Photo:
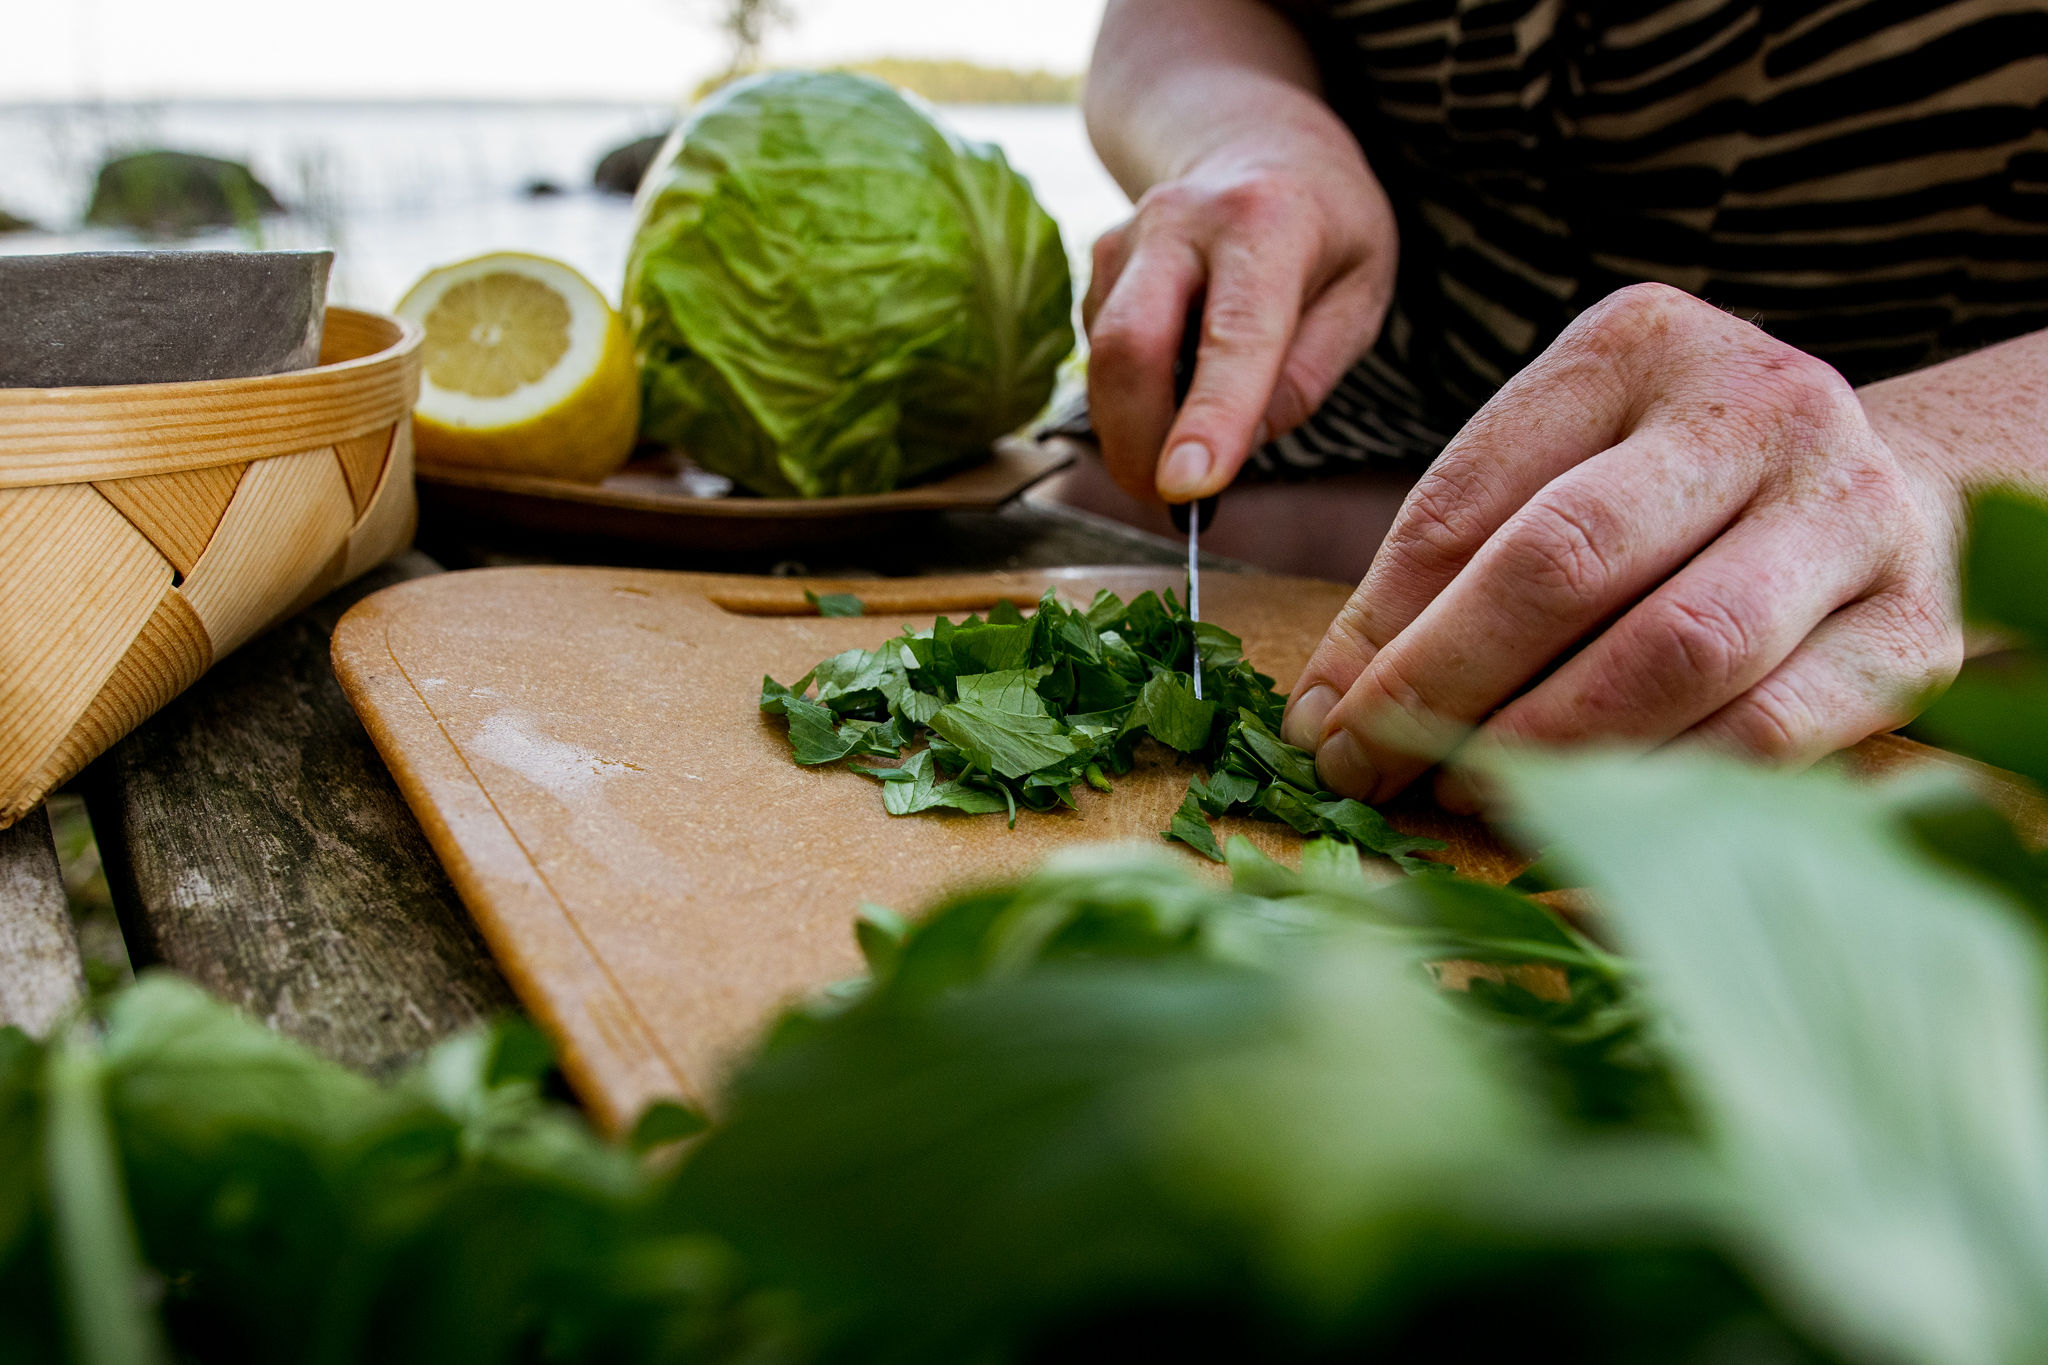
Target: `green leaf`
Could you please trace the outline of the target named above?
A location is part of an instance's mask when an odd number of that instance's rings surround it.
[[[885,810],[895,817],[939,809],[950,809],[969,814],[997,813],[1008,809],[1009,802],[1001,795],[967,786],[958,781],[943,781],[937,777],[932,752],[927,748],[914,754],[899,767],[890,769],[868,767],[856,769],[886,783],[883,793]]]
[[[1824,773],[1790,778],[1708,761],[1602,759],[1505,764],[1498,774],[1534,841],[1567,843],[1574,870],[1594,892],[1668,1023],[1668,1047],[1720,1160],[1737,1177],[1757,1272],[1810,1327],[1851,1358],[1949,1365],[2019,1365],[2048,1353],[2048,1044],[2040,941],[1993,891],[1940,871],[1912,848],[1883,800]]]
[[[1303,884],[1299,873],[1273,860],[1242,835],[1234,835],[1227,842],[1225,853],[1235,889],[1248,895],[1269,897],[1295,895],[1301,891]]]
[[[1306,792],[1321,791],[1312,755],[1279,739],[1258,716],[1247,710],[1239,712],[1240,724],[1236,736],[1265,769],[1278,779]]]
[[[1970,668],[1916,721],[1916,730],[1945,746],[2048,786],[2048,660],[2025,658],[1985,672]]]
[[[627,1137],[627,1147],[634,1152],[643,1154],[658,1148],[696,1136],[707,1130],[711,1124],[701,1111],[675,1100],[656,1100],[643,1109]]]
[[[154,1365],[167,1359],[156,1321],[147,1309],[143,1266],[127,1204],[119,1155],[107,1114],[103,1063],[90,1042],[89,1025],[74,1025],[53,1047],[46,1073],[46,1124],[43,1144],[52,1220],[52,1246],[67,1325],[76,1359],[87,1365]],[[26,1173],[12,1172],[9,1179],[21,1179]]]
[[[1000,695],[948,705],[933,716],[931,728],[956,746],[972,766],[1016,779],[1078,753],[1078,746],[1059,721],[1044,713],[1042,703],[1032,710],[1014,696]]]
[[[1304,888],[1310,891],[1349,896],[1364,896],[1370,888],[1357,848],[1352,843],[1330,838],[1309,840],[1303,847],[1300,871]]]
[[[1963,567],[1965,607],[1971,619],[2023,635],[2035,650],[2048,650],[2048,526],[2048,504],[2026,491],[2000,488],[1977,496],[1971,508],[1969,537]]]
[[[881,976],[891,971],[911,928],[910,922],[899,913],[887,907],[864,902],[857,912],[855,922],[856,940],[871,973]]]
[[[950,643],[958,674],[1006,672],[1025,668],[1029,662],[1032,630],[1028,624],[984,624],[957,627],[952,633]]]
[[[1163,833],[1163,838],[1182,842],[1204,856],[1218,862],[1223,862],[1224,858],[1215,841],[1214,834],[1192,786],[1172,819],[1169,829]]]
[[[792,695],[778,699],[789,724],[789,736],[795,761],[802,765],[813,766],[840,761],[860,748],[864,735],[860,733],[842,733],[833,712],[816,702]]]
[[[496,1021],[491,1028],[489,1054],[484,1080],[486,1085],[493,1086],[524,1082],[537,1083],[553,1070],[555,1063],[554,1049],[547,1037],[530,1020],[518,1015],[510,1015]]]
[[[1185,754],[1207,749],[1216,711],[1215,703],[1194,698],[1190,678],[1162,670],[1154,673],[1140,692],[1122,727],[1123,734],[1142,729],[1160,742]]]
[[[818,616],[832,618],[859,617],[865,615],[865,605],[859,597],[852,594],[838,593],[818,594],[806,588],[804,596],[807,602],[816,609]]]

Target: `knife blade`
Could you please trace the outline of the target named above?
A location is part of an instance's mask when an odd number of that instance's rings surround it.
[[[1191,621],[1200,622],[1200,583],[1199,534],[1214,521],[1219,496],[1212,494],[1196,502],[1172,504],[1169,509],[1172,523],[1187,536],[1187,606]],[[1185,403],[1195,372],[1201,337],[1201,305],[1198,301],[1186,322],[1174,371],[1176,410]],[[1200,701],[1204,697],[1202,666],[1199,648],[1194,648],[1191,671],[1194,697]]]

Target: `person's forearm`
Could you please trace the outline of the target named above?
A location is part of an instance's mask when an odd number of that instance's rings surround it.
[[[1970,495],[1989,486],[2011,484],[2048,496],[2048,330],[2029,334],[1944,363],[1864,387],[1858,394],[1874,428],[1909,466],[1922,472],[1928,492],[1949,533],[1952,553],[1964,538]],[[1972,631],[1967,638],[1972,655],[2002,643],[1996,635]]]
[[[1290,134],[1327,141],[1334,155],[1356,158],[1361,155],[1341,121],[1322,99],[1316,63],[1300,30],[1266,0],[1110,0],[1097,40],[1084,102],[1090,136],[1105,165],[1134,200],[1156,184],[1179,177],[1210,153],[1231,144]]]
[[[2017,484],[2048,493],[2048,330],[2028,334],[1944,363],[1864,387],[1858,394],[1876,429],[1905,457],[1930,474],[1933,491],[1952,514],[1957,535],[1961,534],[1969,493],[1993,484]]]

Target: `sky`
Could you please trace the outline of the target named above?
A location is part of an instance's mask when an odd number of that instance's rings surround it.
[[[354,0],[316,5],[304,0],[0,0],[8,39],[0,45],[0,102],[41,99],[223,97],[674,98],[723,65],[724,51],[709,21],[717,0]],[[804,65],[882,55],[966,58],[988,64],[1082,70],[1104,0],[791,0],[797,22],[769,44],[770,62]]]

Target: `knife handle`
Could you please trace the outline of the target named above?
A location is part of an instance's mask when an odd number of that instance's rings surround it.
[[[1198,297],[1188,315],[1174,369],[1174,383],[1176,407],[1184,403],[1193,380],[1201,342],[1203,301]],[[1196,507],[1199,531],[1207,531],[1214,520],[1217,508],[1217,495],[1211,495],[1194,504],[1186,503],[1169,504],[1169,510],[1175,529],[1184,534],[1189,530],[1190,506]]]
[[[1189,528],[1191,508],[1198,519],[1198,530],[1207,531],[1215,519],[1219,495],[1212,494],[1195,502],[1169,504],[1169,512],[1176,530],[1185,534]]]

